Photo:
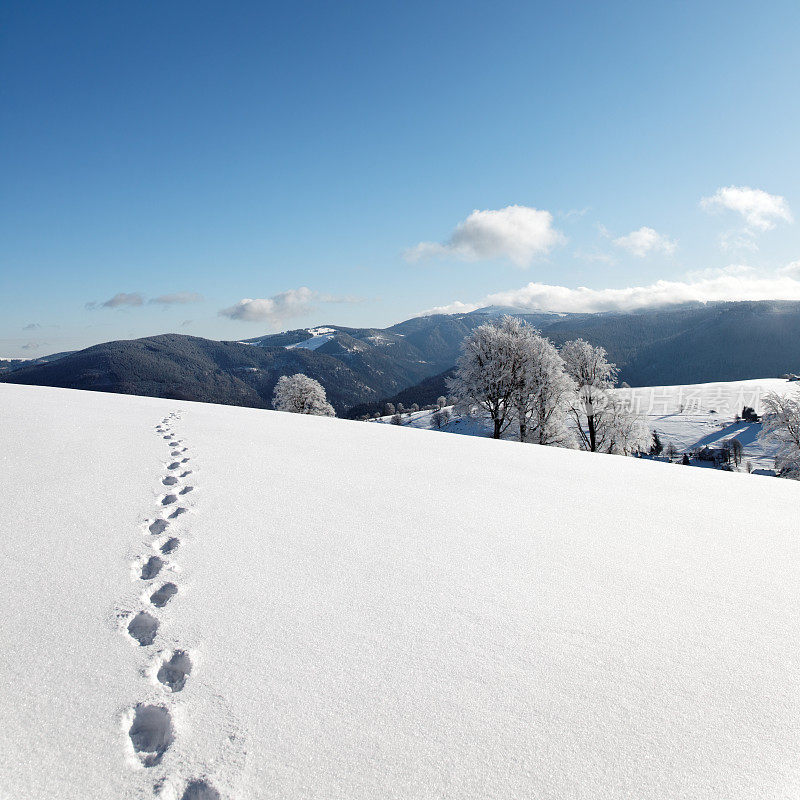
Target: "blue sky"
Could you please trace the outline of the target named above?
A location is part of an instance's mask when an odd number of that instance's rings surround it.
[[[385,326],[427,309],[503,301],[562,310],[624,308],[677,299],[778,296],[800,299],[798,98],[800,7],[796,2],[623,2],[593,3],[372,2],[357,3],[6,2],[2,9],[0,52],[0,355],[29,357],[112,339],[174,331],[229,340],[318,323]]]

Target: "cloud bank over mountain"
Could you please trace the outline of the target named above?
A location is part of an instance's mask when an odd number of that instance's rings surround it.
[[[488,305],[509,306],[525,310],[580,313],[615,311],[628,311],[691,302],[782,300],[800,300],[800,267],[794,262],[771,276],[759,276],[749,267],[735,264],[723,270],[709,271],[679,281],[659,280],[650,285],[599,289],[584,287],[573,288],[536,282],[532,282],[520,288],[491,294],[474,303],[459,301],[426,310],[419,315],[465,313]]]

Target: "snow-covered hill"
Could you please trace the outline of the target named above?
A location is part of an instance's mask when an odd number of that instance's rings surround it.
[[[707,445],[711,447],[720,446],[723,441],[737,438],[744,447],[744,461],[750,461],[754,469],[763,473],[771,473],[775,456],[775,448],[758,440],[762,424],[735,421],[745,405],[752,407],[760,415],[763,411],[763,398],[769,391],[784,395],[800,391],[800,383],[782,379],[760,379],[754,380],[673,386],[643,387],[614,390],[624,399],[626,406],[642,415],[649,430],[658,432],[664,444],[672,442],[680,453],[689,451],[694,452]],[[451,421],[437,430],[473,436],[489,436],[492,428],[481,421],[453,415]],[[433,429],[432,411],[422,411],[403,416],[403,426],[425,429]],[[384,417],[379,421],[387,423],[391,422],[391,417]]]
[[[616,457],[250,409],[26,386],[0,385],[0,474],[4,531],[0,543],[4,585],[0,631],[0,797],[31,800],[112,798],[451,799],[795,799],[800,790],[800,544],[797,534],[798,484]]]
[[[763,397],[770,392],[784,395],[797,392],[800,386],[797,382],[780,379],[752,380],[679,386],[647,387],[618,390],[634,410],[644,415],[649,428],[658,432],[664,442],[673,442],[679,452],[696,451],[704,446],[715,447],[730,439],[738,439],[744,448],[744,460],[750,461],[755,469],[770,471],[774,465],[775,447],[759,442],[761,423],[737,422],[735,418],[741,414],[744,406],[750,406],[760,415],[763,411]]]

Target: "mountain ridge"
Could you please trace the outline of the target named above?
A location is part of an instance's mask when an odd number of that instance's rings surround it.
[[[506,311],[491,309],[462,314],[415,317],[385,328],[320,325],[234,341],[219,341],[171,333],[137,339],[102,343],[80,351],[37,359],[0,374],[0,381],[153,396],[269,408],[274,387],[280,375],[304,372],[322,383],[338,414],[380,409],[385,399],[411,396],[414,386],[442,393],[435,379],[454,367],[464,338],[476,327]],[[589,314],[518,313],[557,345],[578,337],[604,347],[620,369],[620,379],[633,386],[682,384],[762,378],[800,371],[800,302],[763,301],[684,305],[637,312]],[[432,402],[426,395],[410,402]]]

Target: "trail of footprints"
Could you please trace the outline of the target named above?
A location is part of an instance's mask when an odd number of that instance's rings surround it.
[[[166,474],[161,480],[162,485],[173,490],[160,498],[159,504],[167,515],[153,520],[147,527],[148,536],[156,553],[142,560],[137,579],[150,586],[144,594],[149,597],[145,607],[130,617],[127,623],[127,632],[138,647],[150,647],[157,641],[159,626],[159,612],[167,606],[180,591],[179,585],[172,580],[163,580],[162,576],[173,563],[171,559],[180,546],[180,535],[171,535],[171,522],[189,511],[179,504],[180,498],[191,492],[195,487],[184,482],[192,473],[189,464],[188,448],[177,439],[171,428],[172,423],[179,420],[178,414],[173,412],[155,427],[170,448],[170,457],[174,459],[166,468]],[[145,768],[156,767],[173,743],[175,735],[170,707],[173,702],[165,701],[164,705],[156,703],[140,703],[133,709],[128,735],[134,751]],[[180,648],[157,654],[160,662],[155,675],[163,691],[171,695],[183,690],[192,673],[192,663],[189,653]],[[180,800],[221,800],[219,792],[204,778],[192,778],[186,784]],[[161,537],[165,540],[158,544]]]

